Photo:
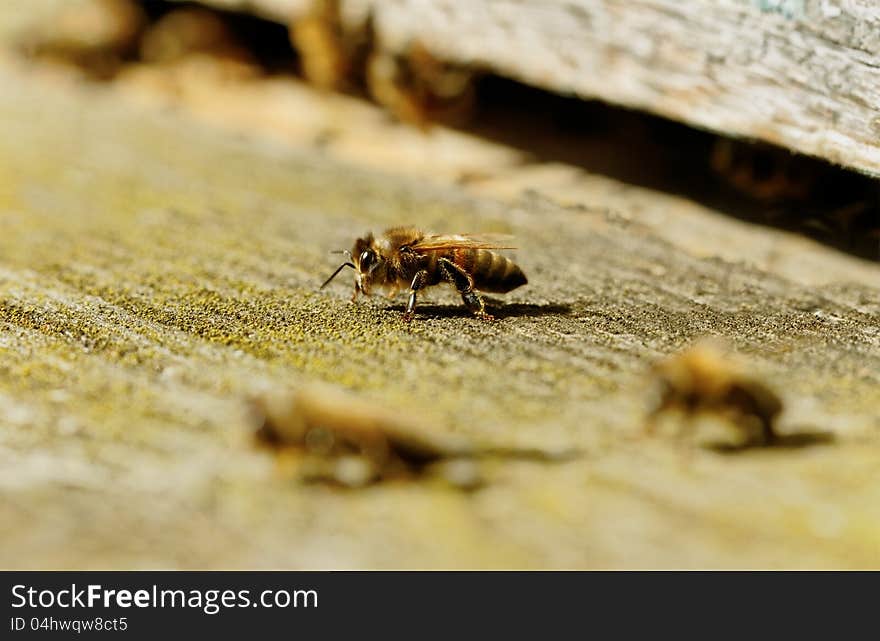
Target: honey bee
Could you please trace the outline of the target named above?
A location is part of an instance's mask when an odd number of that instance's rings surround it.
[[[438,476],[459,489],[475,489],[483,483],[480,461],[487,459],[527,460],[551,463],[567,461],[580,454],[575,450],[550,447],[530,448],[491,445],[445,431],[442,426],[422,416],[402,413],[397,409],[365,398],[335,385],[302,380],[296,387],[269,391],[250,399],[248,405],[256,443],[277,453],[280,471],[296,471],[303,481],[330,483],[348,487],[360,487],[378,481]]]
[[[212,57],[240,67],[242,72],[255,69],[257,63],[255,59],[237,38],[229,20],[210,10],[194,7],[186,7],[171,11],[160,18],[143,35],[140,45],[140,60],[150,64],[169,65],[198,56]]]
[[[418,42],[413,42],[403,53],[395,54],[377,47],[367,59],[366,84],[371,97],[399,120],[416,126],[426,132],[434,121],[455,126],[464,124],[469,120],[475,109],[475,73],[463,67],[444,63]]]
[[[357,77],[372,46],[372,29],[367,19],[358,25],[348,26],[342,22],[340,0],[312,0],[302,15],[298,16],[289,27],[291,43],[300,54],[303,73],[308,81],[320,89],[331,91],[351,90],[358,86]]]
[[[407,322],[413,318],[418,292],[428,287],[444,283],[452,284],[461,296],[465,306],[479,318],[490,320],[494,318],[485,311],[484,301],[478,292],[506,293],[527,283],[527,278],[515,262],[494,250],[513,248],[487,238],[465,235],[432,235],[410,227],[397,227],[386,230],[379,238],[370,234],[356,240],[352,250],[338,252],[349,255],[350,260],[341,264],[320,287],[325,288],[344,267],[355,269],[356,277],[352,301],[361,293],[371,295],[374,289],[385,290],[391,298],[405,287],[409,287],[409,297],[404,317]]]
[[[58,10],[48,16],[44,22],[33,26],[19,37],[18,47],[25,56],[38,60],[61,64],[78,69],[88,76],[97,80],[112,80],[126,63],[136,57],[139,40],[148,23],[148,17],[142,6],[134,0],[79,0],[58,5]]]
[[[367,92],[371,98],[399,121],[414,125],[425,131],[435,122],[456,126],[468,121],[475,110],[477,73],[472,69],[442,61],[416,40],[397,52],[383,46],[376,28],[372,9],[344,18],[340,0],[312,0],[304,12],[295,19],[290,27],[290,37],[301,58],[303,73],[309,82],[323,90]]]
[[[820,177],[820,164],[809,159],[769,145],[751,144],[720,137],[713,145],[710,157],[710,168],[728,184],[741,193],[758,201],[768,203],[790,200],[805,200],[810,198]]]
[[[739,364],[722,350],[722,346],[714,341],[701,341],[683,352],[654,365],[652,369],[658,392],[658,400],[649,413],[648,432],[654,431],[656,417],[675,410],[689,420],[702,413],[721,415],[742,432],[747,442],[770,444],[777,438],[773,425],[783,406],[778,396],[763,383],[745,374]]]
[[[415,474],[427,466],[449,459],[454,460],[471,455],[471,446],[455,437],[439,433],[431,424],[409,416],[405,417],[380,405],[365,400],[340,388],[324,384],[309,383],[292,390],[280,391],[252,399],[250,406],[255,425],[257,442],[280,451],[291,450],[304,456],[303,476],[308,479],[334,481],[346,486],[361,486],[380,479],[404,478]]]

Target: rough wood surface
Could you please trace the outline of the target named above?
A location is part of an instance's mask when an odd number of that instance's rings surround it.
[[[343,15],[355,23],[371,11],[383,47],[402,49],[415,39],[446,59],[485,68],[542,88],[641,109],[722,133],[759,139],[874,174],[880,174],[880,11],[873,3],[820,0],[776,1],[754,0],[687,0],[499,0],[475,2],[468,0],[342,0]],[[203,0],[209,4],[252,11],[284,23],[302,12],[308,0]]]
[[[3,67],[0,77],[0,554],[1,567],[877,567],[880,563],[880,417],[879,269],[777,232],[751,227],[673,197],[552,166],[504,166],[481,197],[449,184],[360,168],[370,146],[340,139],[330,151],[292,141],[316,139],[286,128],[276,113],[276,143],[203,128],[185,114],[133,105],[121,93],[63,82],[54,86]],[[495,458],[484,463],[485,487],[467,494],[429,478],[345,491],[279,477],[270,454],[252,447],[244,399],[261,390],[291,385],[317,379],[357,391],[368,401],[427,419],[444,431],[488,446],[575,448],[584,455],[560,463]],[[412,325],[401,322],[402,301],[348,305],[349,286],[339,283],[319,294],[315,288],[334,266],[327,250],[346,246],[359,233],[403,221],[440,231],[486,230],[512,233],[522,241],[517,255],[531,283],[493,306],[501,320],[494,324],[475,322],[450,292],[433,293]],[[780,428],[790,446],[725,453],[642,433],[646,363],[708,333],[726,336],[782,394],[787,406]],[[397,168],[408,153],[441,166],[480,144],[438,132],[426,138],[400,138],[380,161]],[[295,91],[272,84],[257,102],[222,100],[226,124],[273,97],[286,106],[310,104]],[[574,206],[562,207],[534,191],[542,175],[561,176],[554,194]],[[380,121],[333,101],[336,120],[377,125]],[[198,83],[192,83],[185,109],[197,112]],[[482,158],[508,158],[492,145]],[[286,116],[303,126],[295,108]],[[828,432],[830,442],[809,435]]]

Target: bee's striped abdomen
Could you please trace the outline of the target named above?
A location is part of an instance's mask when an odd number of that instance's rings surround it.
[[[424,259],[424,263],[422,268],[427,270],[428,274],[428,284],[435,284],[441,282],[442,278],[438,261],[442,256],[437,252],[429,252]]]
[[[527,283],[526,277],[519,267],[511,260],[501,254],[485,249],[469,249],[459,253],[459,264],[472,276],[475,290],[496,293],[505,293]]]

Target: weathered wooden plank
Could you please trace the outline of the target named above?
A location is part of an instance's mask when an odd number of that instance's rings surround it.
[[[759,139],[874,174],[880,173],[880,9],[871,3],[818,0],[728,0],[719,3],[706,0],[498,0],[475,2],[468,0],[342,0],[343,16],[353,26],[371,11],[382,46],[398,50],[417,40],[445,59],[486,68],[542,88],[641,109],[722,133]],[[308,7],[308,0],[204,0],[209,4],[252,11],[284,23]]]
[[[4,567],[877,567],[880,491],[877,482],[880,349],[877,265],[845,271],[848,283],[801,284],[780,271],[787,254],[809,262],[808,272],[828,277],[842,257],[806,243],[766,244],[773,235],[675,199],[599,177],[577,181],[584,208],[564,208],[536,195],[504,201],[470,195],[461,188],[359,169],[309,146],[265,142],[199,126],[180,113],[133,106],[117,91],[66,83],[54,86],[3,68],[0,72],[0,496],[0,564]],[[578,450],[579,457],[551,463],[499,457],[484,464],[485,487],[467,494],[425,477],[348,492],[273,474],[273,458],[249,441],[245,398],[269,388],[287,387],[305,379],[332,382],[404,417],[417,414],[443,433],[489,446]],[[401,322],[401,301],[348,304],[351,282],[315,291],[334,265],[326,250],[346,246],[357,233],[402,222],[445,231],[493,230],[514,233],[530,283],[497,303],[498,323],[475,322],[451,292],[429,293],[415,323]],[[707,333],[728,337],[783,397],[782,435],[830,432],[832,440],[730,453],[691,447],[665,436],[643,437],[647,362]],[[640,220],[663,215],[695,223],[663,238]],[[726,261],[701,239],[721,238],[739,258]],[[522,180],[533,186],[538,168]]]

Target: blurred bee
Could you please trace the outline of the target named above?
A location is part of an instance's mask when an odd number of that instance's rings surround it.
[[[358,15],[343,18],[339,0],[312,0],[307,10],[293,22],[290,28],[291,42],[300,54],[304,76],[314,85],[327,91],[366,90],[373,99],[399,120],[426,129],[435,121],[454,125],[463,124],[472,114],[476,103],[475,74],[471,69],[441,61],[419,42],[412,42],[401,52],[393,52],[382,46],[375,29],[372,12],[362,12]]]
[[[323,90],[341,91],[351,89],[359,68],[363,67],[372,43],[370,26],[366,22],[356,27],[347,27],[343,24],[339,0],[312,0],[306,11],[292,22],[289,29],[291,43],[300,55],[303,73],[309,82]]]
[[[712,171],[727,185],[746,198],[760,204],[764,222],[784,227],[875,260],[880,258],[880,246],[877,241],[880,230],[880,192],[875,181],[870,178],[828,163],[769,145],[719,138],[713,145],[709,162]]]
[[[414,42],[401,55],[378,49],[374,50],[367,61],[366,80],[370,95],[399,120],[415,125],[424,130],[433,122],[441,122],[451,125],[463,125],[472,115],[476,102],[476,92],[473,72],[463,67],[442,62],[433,55],[420,43]]]
[[[90,77],[99,80],[109,80],[116,76],[123,65],[136,57],[139,39],[148,23],[147,12],[134,0],[77,0],[66,3],[40,23],[33,26],[19,38],[19,49],[27,57],[77,68]]]
[[[410,227],[390,228],[377,238],[371,233],[355,242],[352,251],[341,251],[352,260],[344,263],[321,285],[322,290],[345,266],[355,270],[356,278],[352,301],[361,293],[371,296],[373,289],[384,289],[391,298],[404,287],[409,287],[409,297],[404,319],[412,320],[418,292],[425,288],[446,282],[453,285],[461,296],[465,306],[481,319],[493,320],[486,312],[483,300],[477,292],[506,293],[527,283],[527,278],[515,263],[494,250],[512,248],[490,240],[466,235],[431,235]]]
[[[714,342],[702,341],[682,352],[654,365],[652,371],[658,393],[657,403],[650,409],[647,427],[649,432],[654,432],[656,417],[667,412],[678,412],[689,422],[699,414],[706,413],[720,415],[728,420],[742,432],[747,442],[758,442],[765,445],[774,442],[777,437],[773,425],[783,406],[778,396],[762,383],[744,374],[737,363],[723,352],[720,346]]]
[[[812,195],[820,175],[821,164],[813,160],[773,146],[720,138],[714,142],[710,157],[710,165],[713,171],[735,189],[745,195],[761,202],[770,203],[788,200],[806,200]]]

